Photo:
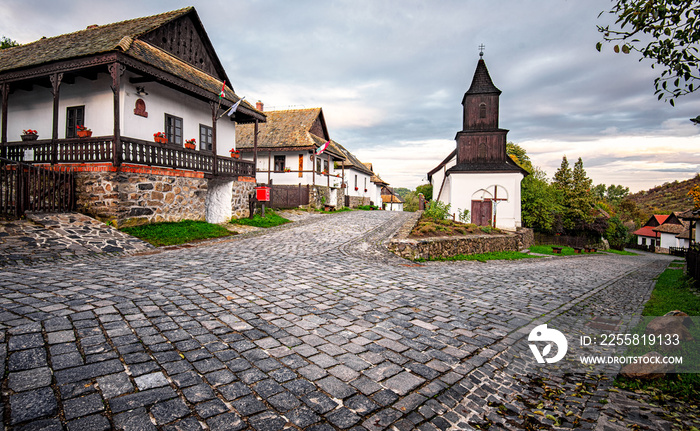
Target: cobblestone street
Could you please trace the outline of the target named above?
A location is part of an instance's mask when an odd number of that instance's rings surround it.
[[[304,430],[471,429],[487,424],[509,429],[524,429],[529,419],[517,418],[519,412],[536,410],[526,401],[539,393],[520,367],[510,348],[528,334],[535,321],[543,323],[566,311],[612,315],[639,313],[653,286],[653,280],[673,258],[645,253],[636,256],[598,255],[488,262],[434,262],[417,265],[390,254],[381,245],[411,214],[379,211],[354,211],[310,218],[266,231],[185,248],[155,252],[145,247],[140,254],[103,254],[27,263],[21,260],[0,267],[0,357],[6,370],[2,395],[4,429],[79,430],[183,430],[300,429]],[[591,395],[580,399],[576,429],[596,429],[609,385],[590,382]],[[556,430],[557,423],[542,416],[540,422]],[[552,377],[563,388],[576,384]]]

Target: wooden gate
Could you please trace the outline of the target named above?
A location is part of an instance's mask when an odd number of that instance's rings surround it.
[[[492,217],[492,204],[491,200],[472,200],[471,211],[471,222],[479,226],[487,226],[491,225]]]
[[[20,217],[27,211],[56,212],[63,212],[75,210],[75,199],[74,176],[73,171],[65,167],[56,166],[49,168],[44,168],[0,158],[0,213],[11,216]]]
[[[275,208],[296,208],[302,205],[309,205],[309,186],[296,185],[271,185],[271,198],[270,207]]]

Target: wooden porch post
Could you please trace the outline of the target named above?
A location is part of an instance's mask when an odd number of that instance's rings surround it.
[[[50,80],[52,85],[53,102],[52,135],[52,149],[51,164],[56,164],[58,153],[57,143],[58,135],[59,97],[60,85],[63,78],[63,73],[55,73],[50,76]]]
[[[126,67],[117,62],[115,62],[109,65],[109,70],[112,77],[112,84],[111,88],[113,92],[114,137],[113,160],[113,166],[117,167],[121,165],[122,161],[122,148],[120,124],[121,124],[120,107],[120,99],[121,77]]]
[[[257,150],[258,142],[258,125],[259,121],[256,117],[254,125],[254,137],[253,141],[254,145],[254,155],[253,153],[254,158],[253,163],[254,161],[254,166],[253,173],[255,178],[256,178],[257,166],[257,156],[258,148]]]
[[[312,185],[315,185],[316,163],[316,157],[315,152],[312,152],[312,167],[311,165],[312,171]]]
[[[7,132],[8,126],[7,122],[8,116],[8,108],[9,88],[9,84],[4,83],[0,86],[0,90],[2,93],[2,112],[1,114],[2,128],[0,132],[0,142],[2,145],[0,152],[0,157],[7,157],[7,150],[6,146],[7,142]]]
[[[270,183],[271,173],[271,167],[272,169],[271,162],[271,151],[272,150],[268,151],[268,177],[267,181],[268,185]]]
[[[213,161],[213,165],[212,169],[213,175],[216,175],[218,171],[218,166],[217,143],[217,122],[218,104],[214,102],[209,102],[212,110],[212,141]]]
[[[331,160],[329,152],[327,155],[328,164],[327,181],[327,186],[330,190],[330,174],[331,168],[330,166]]]

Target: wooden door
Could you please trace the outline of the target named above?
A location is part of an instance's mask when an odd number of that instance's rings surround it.
[[[473,200],[471,208],[471,221],[475,224],[481,226],[487,226],[491,224],[492,216],[492,202],[489,200],[480,201],[478,200]]]

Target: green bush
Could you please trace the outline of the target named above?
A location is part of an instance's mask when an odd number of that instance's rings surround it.
[[[424,217],[440,220],[451,218],[450,209],[450,204],[446,204],[440,201],[431,201],[427,207],[423,214]]]

